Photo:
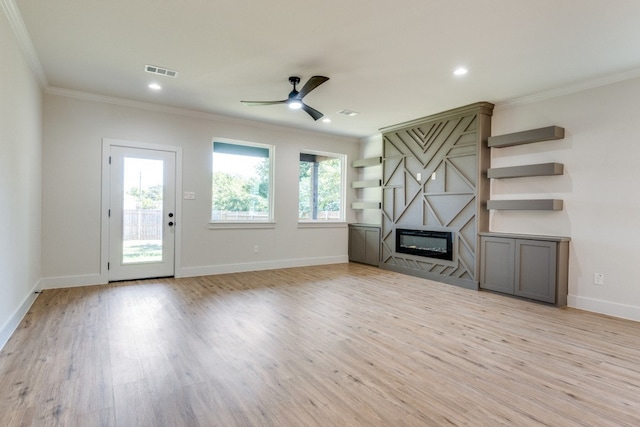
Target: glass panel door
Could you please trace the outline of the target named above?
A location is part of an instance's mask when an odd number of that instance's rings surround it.
[[[110,171],[109,246],[109,281],[174,276],[175,217],[175,152],[116,146],[112,146]]]
[[[163,160],[143,159],[132,157],[125,157],[124,160],[123,209],[122,264],[129,264],[155,262],[162,261],[163,257],[162,225],[163,221],[163,194],[164,190],[163,173]]]

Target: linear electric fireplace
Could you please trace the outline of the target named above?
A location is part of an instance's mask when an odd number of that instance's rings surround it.
[[[396,229],[396,252],[452,261],[453,259],[453,243],[452,232],[446,231],[415,230],[408,229]]]

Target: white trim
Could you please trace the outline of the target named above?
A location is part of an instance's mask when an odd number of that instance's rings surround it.
[[[340,193],[341,218],[334,221],[339,222],[345,222],[346,227],[346,189],[348,156],[343,153],[338,153],[308,149],[300,149],[299,154],[308,154],[317,155],[339,159],[341,160],[341,180],[340,184],[341,188]],[[298,228],[306,228],[306,226],[302,226],[299,224],[304,224],[312,222],[321,222],[326,220],[300,220],[299,218]],[[298,193],[300,190],[298,184]]]
[[[34,47],[31,39],[19,10],[15,4],[14,0],[0,0],[0,4],[10,25],[20,47],[35,77],[38,79],[41,89],[48,88],[48,82],[40,61]]]
[[[296,227],[300,229],[315,228],[347,228],[348,223],[344,221],[318,220],[314,221],[310,220],[308,221],[299,221]]]
[[[53,289],[77,287],[86,286],[107,284],[107,281],[102,274],[88,274],[86,275],[62,276],[45,278],[41,279],[41,289]]]
[[[208,227],[210,230],[221,229],[276,229],[276,223],[271,221],[229,221],[210,221]]]
[[[183,268],[180,272],[176,272],[176,277],[192,277],[243,272],[254,271],[269,270],[283,268],[301,267],[342,263],[348,263],[348,255],[342,256],[292,259],[257,262],[215,265],[198,267],[191,267]]]
[[[33,304],[38,295],[36,292],[40,287],[40,282],[37,282],[32,288],[22,302],[0,328],[0,350],[2,350],[21,322],[22,320]]]
[[[632,70],[585,81],[571,84],[561,87],[539,92],[532,94],[495,103],[494,112],[521,105],[529,104],[541,101],[571,94],[615,83],[640,77],[640,68]]]
[[[214,137],[211,142],[211,154],[213,155],[214,146],[216,142],[232,145],[254,147],[268,150],[269,155],[268,159],[269,163],[269,201],[268,199],[269,208],[268,215],[269,217],[267,221],[227,221],[209,220],[209,229],[224,228],[245,228],[243,225],[248,225],[246,228],[275,228],[275,168],[276,146],[273,144],[269,144],[250,141],[240,140],[221,137]],[[210,179],[210,189],[212,194],[212,187],[213,183]],[[224,226],[224,224],[233,224],[231,227]],[[213,175],[213,162],[212,164],[212,173]],[[211,211],[213,207],[211,204]]]
[[[568,295],[568,306],[579,309],[595,313],[636,321],[640,321],[640,307],[633,306],[596,299],[572,295]]]
[[[182,196],[183,192],[182,183],[182,147],[157,144],[126,140],[107,138],[102,138],[102,182],[101,186],[102,190],[101,205],[102,216],[101,217],[101,241],[99,282],[91,284],[104,283],[108,283],[109,241],[109,225],[108,215],[110,191],[110,180],[108,162],[112,145],[125,147],[173,152],[175,156],[176,163],[175,168],[175,191],[176,195],[175,204],[175,209],[176,219],[174,228],[175,232],[174,253],[174,273],[180,270],[181,266],[182,242],[181,234],[182,214]]]

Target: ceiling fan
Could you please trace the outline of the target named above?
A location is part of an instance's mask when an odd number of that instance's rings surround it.
[[[288,104],[289,108],[296,109],[302,109],[310,115],[316,121],[324,115],[317,110],[305,104],[302,100],[307,94],[329,79],[328,77],[320,76],[314,76],[309,79],[299,92],[296,88],[296,85],[300,83],[300,78],[295,76],[289,77],[289,82],[293,85],[293,89],[289,94],[287,99],[276,101],[240,101],[243,103],[250,106],[255,106],[281,104]]]

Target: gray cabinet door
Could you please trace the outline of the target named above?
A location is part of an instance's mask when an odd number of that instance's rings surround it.
[[[517,239],[515,246],[515,295],[528,298],[551,303],[556,303],[556,261],[557,243],[553,242],[532,240],[523,240]]]
[[[380,228],[372,226],[353,225],[349,225],[349,243],[348,252],[350,261],[368,264],[378,266],[380,257]]]
[[[349,246],[348,253],[350,261],[359,262],[365,262],[365,230],[361,227],[350,226],[349,229]]]
[[[505,293],[514,294],[514,282],[515,240],[506,238],[481,237],[481,253],[482,257],[480,288]]]
[[[380,228],[364,228],[364,249],[365,247],[364,261],[365,263],[377,266],[379,265],[380,251]]]

